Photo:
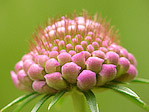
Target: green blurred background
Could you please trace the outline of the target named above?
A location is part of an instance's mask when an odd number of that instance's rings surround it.
[[[72,13],[75,9],[79,14],[84,8],[92,15],[96,13],[100,14],[104,17],[106,17],[111,20],[111,24],[116,26],[119,31],[121,43],[128,51],[133,53],[138,61],[138,65],[139,77],[149,78],[149,16],[149,0],[72,0],[74,1],[68,0],[0,0],[0,108],[7,104],[14,99],[25,93],[16,89],[13,85],[10,76],[10,70],[14,69],[15,63],[20,60],[23,55],[28,52],[28,40],[30,40],[32,34],[37,26],[44,24],[46,20],[50,17],[54,17],[58,15],[63,15]],[[99,104],[102,111],[100,112],[143,112],[143,110],[138,107],[122,96],[113,92],[109,90],[102,93],[96,94],[97,100]],[[52,112],[73,112],[73,107],[71,97],[67,96],[60,102],[54,107],[52,108]],[[138,93],[142,98],[145,101],[149,104],[149,85],[141,84],[132,84],[130,87]],[[21,112],[29,112],[33,106],[39,99],[38,97],[36,100],[32,102],[24,108]],[[47,106],[50,101],[49,99],[41,109],[40,112],[47,112]],[[11,112],[12,108],[7,111]]]

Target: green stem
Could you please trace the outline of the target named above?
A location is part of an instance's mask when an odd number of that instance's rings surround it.
[[[79,92],[76,88],[72,90],[71,94],[73,102],[74,108],[74,112],[86,112],[86,105],[85,101],[86,101],[84,96],[83,93]]]

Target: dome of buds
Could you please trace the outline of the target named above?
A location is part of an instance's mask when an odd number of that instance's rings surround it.
[[[14,85],[18,88],[22,90],[33,91],[40,93],[45,93],[54,94],[59,91],[64,89],[68,89],[73,86],[75,86],[79,89],[83,91],[102,86],[112,81],[128,82],[132,80],[136,77],[137,73],[136,66],[136,61],[133,55],[120,45],[116,37],[116,32],[113,31],[112,27],[110,28],[108,23],[106,23],[99,18],[95,16],[93,19],[85,13],[77,17],[75,13],[73,17],[62,17],[58,20],[49,21],[49,22],[45,29],[39,28],[39,31],[34,36],[34,40],[31,44],[29,53],[24,55],[20,61],[15,65],[15,70],[11,71],[11,75]]]

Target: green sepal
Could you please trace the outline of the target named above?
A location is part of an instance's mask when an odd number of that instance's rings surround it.
[[[51,107],[55,104],[56,104],[56,103],[64,94],[64,93],[68,92],[65,90],[63,90],[59,92],[54,96],[55,97],[51,100],[53,101],[49,104],[48,110],[50,111]]]
[[[37,103],[31,111],[32,112],[37,112],[45,101],[53,95],[45,95],[45,96],[41,98],[39,102],[37,102]]]
[[[131,100],[131,101],[139,106],[144,109],[148,111],[149,111],[148,108],[147,104],[142,100],[141,99],[137,94],[127,87],[122,86],[118,85],[106,85],[102,87],[113,89],[111,90],[113,90],[119,93],[120,93]]]
[[[14,112],[20,112],[22,108],[32,100],[41,94],[34,94],[30,96],[23,101],[21,102],[20,103],[13,111]]]
[[[4,107],[0,110],[0,112],[2,112],[7,109],[16,104],[22,101],[32,95],[37,94],[36,92],[34,92],[24,95],[21,96],[17,98]]]
[[[92,112],[99,112],[98,105],[96,102],[96,98],[94,94],[91,90],[87,90],[89,91],[83,91],[83,93],[85,96],[91,111]]]
[[[149,80],[148,79],[140,78],[136,78],[130,82],[142,83],[144,83],[149,84]]]

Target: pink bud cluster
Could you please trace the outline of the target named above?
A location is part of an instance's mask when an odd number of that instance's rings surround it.
[[[44,30],[40,29],[37,36],[36,34],[34,39],[36,45],[32,44],[31,51],[27,54],[23,56],[21,60],[16,65],[14,71],[11,71],[11,75],[14,85],[18,88],[24,90],[31,91],[35,91],[40,93],[44,93],[55,94],[57,91],[65,89],[70,88],[71,85],[75,85],[77,87],[82,90],[86,90],[102,86],[107,83],[114,80],[118,81],[127,82],[131,81],[135,78],[137,74],[136,65],[136,61],[133,55],[124,48],[117,43],[114,39],[116,35],[108,28],[108,24],[106,24],[101,21],[97,22],[95,17],[94,20],[88,19],[87,15],[84,15],[80,17],[74,17],[74,19],[66,18],[62,17],[60,21],[48,25]]]

